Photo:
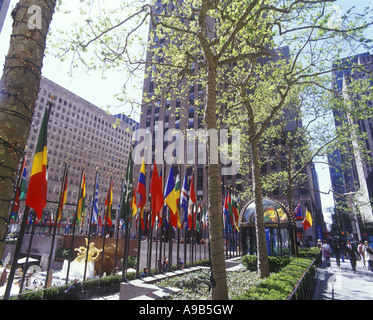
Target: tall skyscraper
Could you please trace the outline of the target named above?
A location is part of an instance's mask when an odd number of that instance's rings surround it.
[[[8,8],[10,4],[10,0],[0,0],[0,34],[6,17],[7,11],[8,13]]]
[[[365,222],[373,221],[371,205],[369,201],[373,196],[373,163],[366,160],[372,159],[373,145],[373,117],[368,116],[364,119],[358,120],[359,132],[366,134],[366,136],[363,140],[367,151],[366,158],[362,157],[362,152],[358,148],[354,147],[354,137],[351,135],[351,142],[346,144],[345,151],[335,150],[328,158],[330,165],[330,173],[332,185],[334,192],[334,197],[337,207],[345,203],[346,195],[355,195],[356,204],[359,208]],[[360,79],[369,79],[373,65],[373,56],[368,52],[345,58],[335,62],[335,66],[341,66],[345,68],[333,72],[333,77],[332,88],[336,90],[346,99],[350,100],[352,105],[358,107],[361,102],[359,95],[349,96],[345,88],[355,80]],[[337,128],[349,121],[349,115],[340,113],[336,109],[334,112],[335,126]],[[373,100],[366,101],[368,106],[372,106]],[[360,66],[360,68],[353,68],[353,66]]]
[[[184,82],[179,84],[186,90],[179,90],[184,94],[177,96],[171,93],[168,98],[156,98],[158,74],[150,74],[156,70],[156,65],[148,70],[144,81],[143,92],[145,96],[152,98],[150,103],[143,104],[140,120],[140,128],[148,131],[148,145],[151,155],[148,159],[149,169],[157,152],[164,153],[173,152],[175,164],[181,172],[182,178],[186,169],[188,176],[188,186],[193,174],[193,180],[196,191],[197,203],[206,203],[208,191],[207,185],[208,181],[206,166],[206,162],[199,161],[204,158],[206,150],[195,140],[187,138],[187,130],[204,130],[203,115],[205,90],[201,84]],[[242,174],[238,171],[231,174],[222,174],[222,180],[221,184],[223,199],[227,188],[236,192],[240,192],[247,188],[251,188],[250,174]],[[154,54],[150,51],[147,52],[147,61],[150,65],[152,61],[163,63],[162,51],[167,45],[169,40],[166,35],[162,38],[157,34],[151,20],[150,24],[149,41],[151,41],[152,49],[157,49],[158,55]],[[309,176],[304,189],[296,189],[293,194],[293,203],[296,207],[300,201],[303,205],[307,202],[312,210],[315,205],[314,194],[305,188],[314,189],[311,167],[308,167],[304,172]],[[287,198],[282,189],[278,188],[267,195],[287,204]],[[283,170],[280,165],[268,163],[262,166],[262,174]],[[171,9],[161,0],[157,0],[154,4],[154,12],[159,14]],[[279,48],[280,56],[289,56],[289,47]],[[167,141],[162,139],[168,133],[175,132],[173,141]],[[147,169],[147,190],[149,190],[151,171]],[[166,163],[166,168],[164,174],[168,175],[169,167]],[[181,140],[182,134],[185,138],[180,145],[176,142]],[[190,67],[193,73],[196,67],[193,63]],[[175,148],[170,151],[169,147],[174,143]],[[232,143],[232,139],[228,139],[228,144]],[[211,21],[211,31],[213,28],[213,21]],[[183,165],[178,165],[179,160]]]

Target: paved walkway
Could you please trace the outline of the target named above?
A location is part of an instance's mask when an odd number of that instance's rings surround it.
[[[313,301],[314,300],[373,300],[373,272],[363,267],[363,263],[360,261],[357,262],[356,273],[353,272],[349,260],[345,258],[345,261],[340,263],[340,267],[337,266],[335,258],[331,258],[331,266],[326,268],[318,268],[317,271],[318,278]]]

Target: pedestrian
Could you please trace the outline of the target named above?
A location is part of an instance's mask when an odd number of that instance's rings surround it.
[[[353,271],[356,273],[356,266],[357,258],[359,255],[359,254],[354,244],[352,244],[350,240],[347,240],[346,249],[345,247],[347,256],[350,260],[350,263]]]
[[[338,239],[333,239],[332,245],[332,249],[336,258],[336,262],[337,266],[340,266],[340,259],[341,253],[339,241]]]
[[[162,272],[168,272],[168,258],[167,260],[164,256],[163,266],[162,267]]]
[[[181,270],[182,269],[183,271],[184,267],[184,261],[180,258],[179,257],[178,264]]]
[[[140,276],[141,276],[141,278],[147,277],[148,275],[148,269],[146,266],[143,271]]]
[[[321,250],[322,248],[322,243],[321,239],[318,239],[317,244],[316,243],[317,248]]]
[[[76,278],[75,277],[74,282],[68,289],[64,291],[64,296],[65,300],[79,300],[81,299],[82,291],[82,284],[80,283],[78,278]]]
[[[322,250],[323,266],[325,261],[325,264],[328,268],[330,265],[331,248],[330,246],[325,239],[321,249]]]
[[[362,259],[363,264],[363,268],[367,267],[366,266],[365,255],[365,248],[364,244],[362,240],[360,240],[358,247],[358,251],[360,256]]]
[[[369,245],[367,241],[365,241],[365,256],[366,260],[368,263],[368,267],[373,273],[373,251],[371,247]]]

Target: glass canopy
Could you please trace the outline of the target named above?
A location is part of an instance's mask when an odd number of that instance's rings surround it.
[[[264,223],[286,224],[290,223],[289,215],[288,215],[287,210],[283,205],[276,201],[270,199],[264,198],[262,202],[263,203],[264,217]],[[251,201],[244,210],[242,214],[241,223],[244,224],[255,224],[255,215],[256,209],[255,202]]]

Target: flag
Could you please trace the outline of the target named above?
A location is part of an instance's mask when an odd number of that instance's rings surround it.
[[[175,189],[176,203],[176,207],[177,211],[176,214],[177,222],[177,226],[179,229],[181,228],[180,223],[180,211],[179,207],[180,201],[180,177],[178,172],[175,183]]]
[[[20,180],[18,185],[16,189],[16,193],[13,202],[13,204],[11,212],[11,223],[15,222],[16,218],[16,214],[19,210],[20,206],[20,200],[24,199],[25,194],[26,176],[26,161],[25,157],[24,157],[21,168],[20,175]]]
[[[302,222],[304,229],[305,230],[306,230],[310,227],[312,226],[313,222],[313,220],[311,214],[307,208],[306,211],[306,215],[303,221]]]
[[[48,110],[46,107],[44,116],[42,122],[38,139],[36,147],[32,166],[31,173],[26,200],[26,206],[34,209],[39,220],[42,216],[42,212],[46,204],[47,200],[47,186],[48,182],[47,171],[47,140],[48,118]]]
[[[63,207],[65,204],[67,200],[67,190],[68,176],[68,172],[66,167],[65,177],[64,175],[63,180],[62,192],[60,196],[60,201],[58,211],[58,215],[57,222],[61,220],[62,217]]]
[[[132,194],[133,194],[131,204],[132,215],[131,218],[131,226],[132,224],[132,220],[134,216],[135,216],[138,211],[138,209],[136,203],[136,195],[134,191],[134,188]]]
[[[110,182],[110,186],[108,192],[107,197],[105,201],[106,211],[106,221],[109,227],[112,226],[112,212],[113,194],[113,182],[111,177]]]
[[[138,206],[137,206],[140,210],[140,215],[141,227],[144,231],[145,228],[144,223],[144,210],[146,202],[146,182],[145,163],[145,159],[143,159],[143,160],[140,171],[137,187],[136,192],[140,194],[140,198]]]
[[[82,176],[80,189],[79,196],[77,214],[77,219],[79,222],[82,218],[82,215],[85,209],[85,171],[83,171]]]
[[[154,159],[154,167],[152,175],[150,188],[151,198],[151,209],[152,211],[151,222],[152,229],[157,216],[160,222],[161,220],[160,210],[162,209],[164,203],[164,199],[162,189],[162,178],[163,177],[158,174],[157,166]]]
[[[188,217],[188,206],[187,187],[187,174],[185,171],[185,175],[181,191],[180,200],[180,208],[183,208],[184,210],[184,220],[185,226],[187,225]]]
[[[97,173],[96,177],[95,192],[95,193],[93,201],[93,206],[92,219],[92,223],[93,225],[98,222],[99,211],[98,210],[98,204],[99,186],[99,176]],[[100,225],[101,227],[101,223],[100,221]]]
[[[193,174],[192,176],[190,188],[190,192],[188,206],[188,229],[189,231],[192,227],[192,221],[193,217],[194,205],[196,203],[196,199],[195,192],[193,184]]]
[[[177,206],[175,190],[175,186],[173,169],[174,168],[170,167],[169,173],[166,186],[165,188],[164,197],[164,201],[168,206],[169,207],[171,212],[170,216],[171,216],[170,222],[173,227],[176,228],[177,226],[176,213],[177,215]]]
[[[133,200],[133,166],[132,151],[131,149],[129,156],[126,171],[126,176],[124,182],[122,196],[121,207],[120,216],[123,220],[125,223],[126,228],[128,226],[127,225],[130,221],[132,217],[132,206],[131,204]]]
[[[301,220],[303,218],[302,213],[301,203],[299,203],[295,210],[293,214],[294,219],[297,220]]]
[[[232,209],[234,221],[235,228],[239,231],[238,225],[239,219],[239,214],[237,201],[235,196],[233,194],[231,199],[232,203]]]

